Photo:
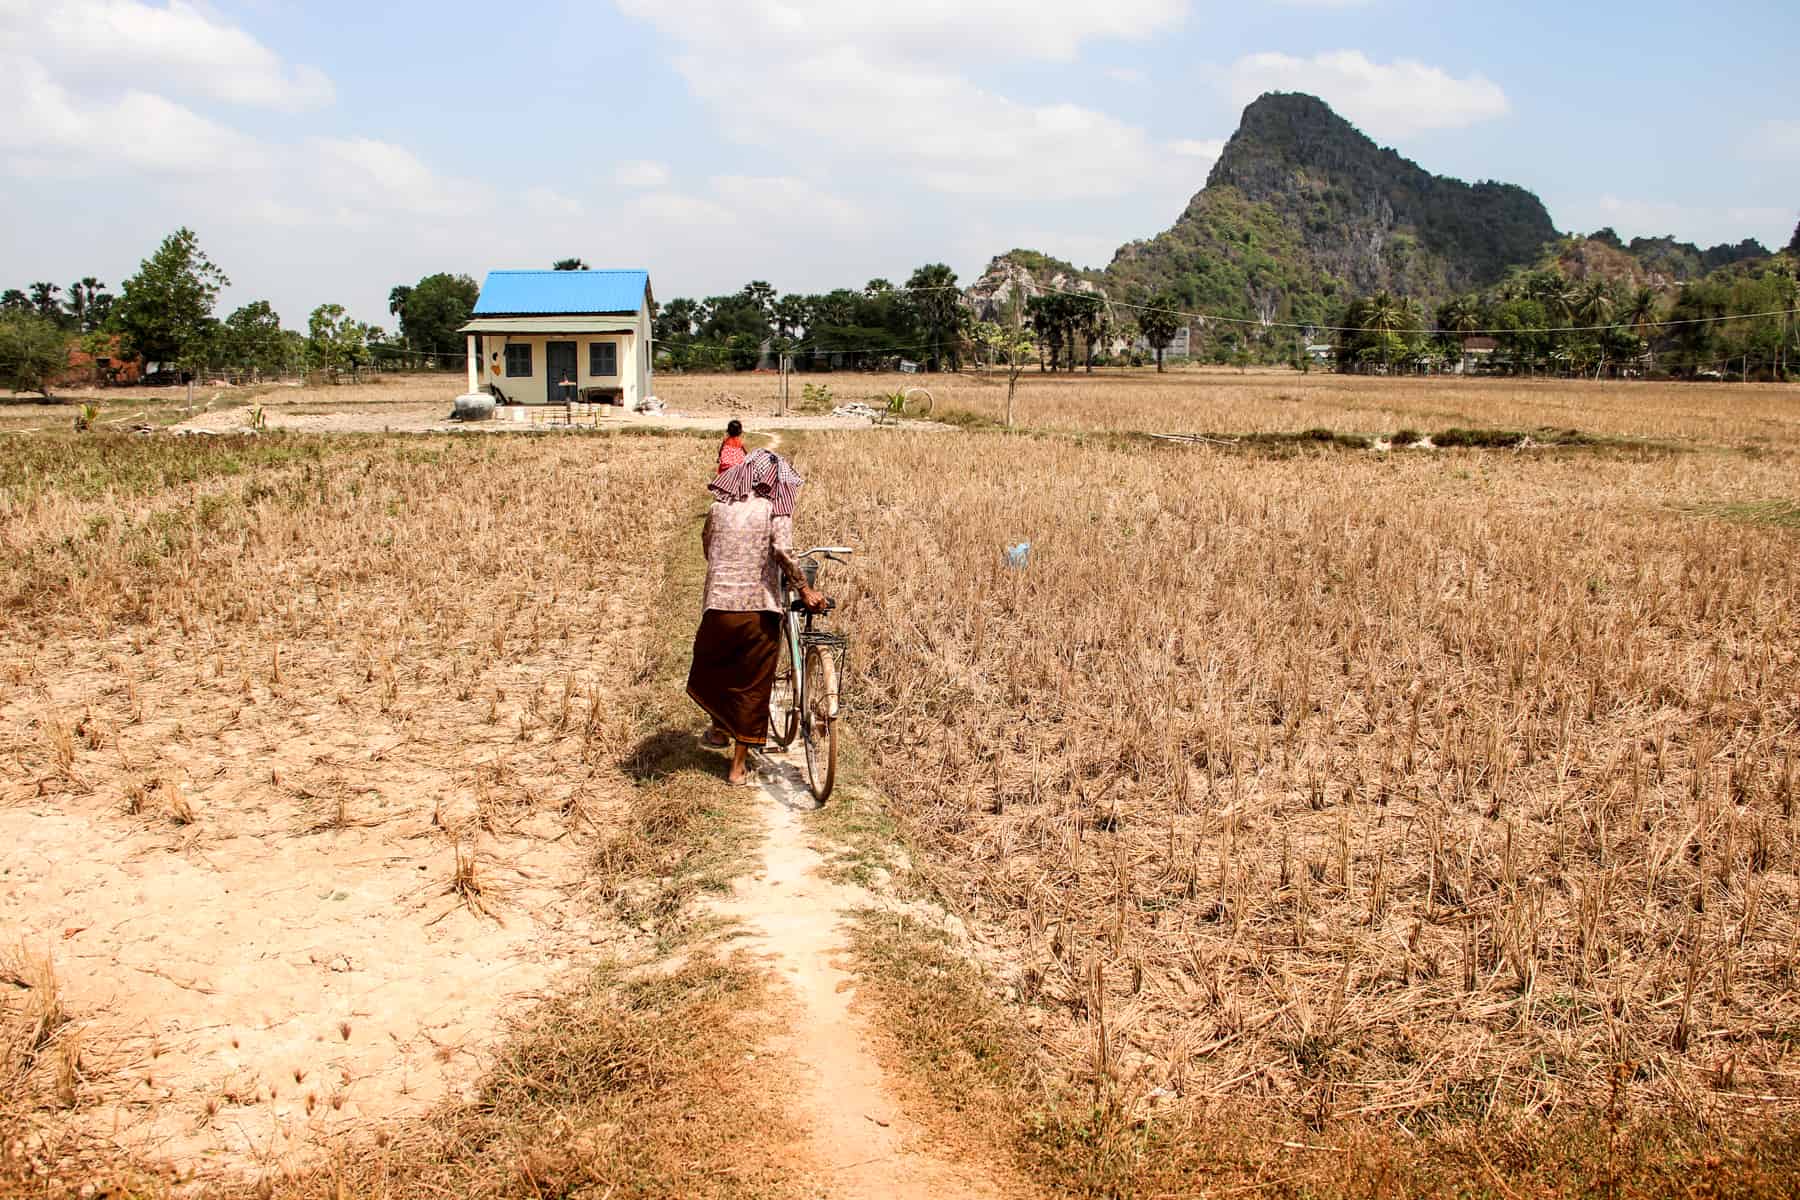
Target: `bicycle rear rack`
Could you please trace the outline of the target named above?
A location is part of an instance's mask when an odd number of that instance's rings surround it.
[[[823,653],[831,656],[837,687],[837,714],[841,715],[848,706],[849,690],[846,669],[848,638],[842,634],[820,630],[811,630],[800,633],[801,660],[804,665],[810,649],[817,648]]]

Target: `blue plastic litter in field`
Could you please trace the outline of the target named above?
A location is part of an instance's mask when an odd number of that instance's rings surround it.
[[[1023,541],[1005,550],[1006,564],[1012,569],[1023,569],[1028,563],[1031,542]]]

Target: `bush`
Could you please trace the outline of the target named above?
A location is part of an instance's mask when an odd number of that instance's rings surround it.
[[[67,366],[68,354],[65,334],[53,322],[34,313],[13,313],[0,316],[0,386],[16,392],[38,392],[48,398],[51,380]]]

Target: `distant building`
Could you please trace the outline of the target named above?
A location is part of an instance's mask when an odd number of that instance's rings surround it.
[[[1499,344],[1495,338],[1486,336],[1466,336],[1461,339],[1462,353],[1451,369],[1454,374],[1476,373],[1490,369]]]
[[[487,274],[469,322],[460,330],[467,336],[469,392],[489,391],[502,403],[531,404],[596,401],[636,409],[651,395],[653,298],[647,271],[633,270],[500,270]]]

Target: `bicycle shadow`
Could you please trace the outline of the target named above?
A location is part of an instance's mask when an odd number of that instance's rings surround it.
[[[764,791],[784,806],[793,811],[813,811],[821,807],[812,795],[803,767],[794,759],[792,750],[781,750],[772,745],[751,751],[751,764]]]

